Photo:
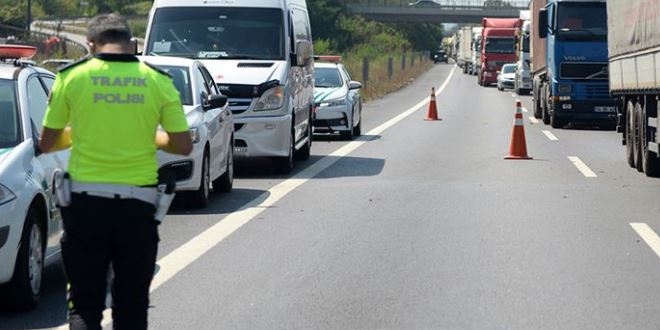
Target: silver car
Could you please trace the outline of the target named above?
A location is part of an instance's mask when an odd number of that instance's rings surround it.
[[[42,121],[46,110],[49,92],[54,82],[55,76],[52,72],[23,62],[13,60],[11,57],[28,57],[32,52],[29,47],[13,45],[0,45],[0,57],[10,59],[0,62],[0,298],[13,309],[24,310],[35,308],[40,297],[44,266],[59,260],[62,229],[61,215],[55,204],[53,192],[53,183],[56,173],[64,171],[68,157],[68,151],[45,154],[40,153],[37,147]]]
[[[360,92],[362,86],[360,82],[352,80],[346,69],[337,56],[318,56],[315,65],[315,84],[314,89],[315,117],[313,127],[315,133],[332,133],[339,132],[342,138],[349,140],[361,135],[362,113],[362,100]]]
[[[192,153],[187,156],[170,154],[163,151],[158,152],[160,168],[175,173],[177,180],[177,191],[184,195],[187,206],[198,208],[204,208],[209,204],[211,186],[214,192],[228,192],[232,190],[234,174],[233,161],[234,139],[234,120],[231,112],[227,107],[227,97],[220,93],[211,75],[200,61],[184,58],[160,56],[140,56],[141,60],[152,65],[169,74],[179,92],[190,129],[194,144]]]

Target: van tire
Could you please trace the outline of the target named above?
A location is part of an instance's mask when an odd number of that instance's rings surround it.
[[[300,149],[295,152],[295,158],[298,160],[305,160],[309,159],[311,155],[312,137],[313,133],[312,132],[313,127],[311,118],[310,120],[309,118],[307,128],[307,133],[306,135],[308,140],[307,141]]]
[[[272,165],[275,171],[280,174],[290,174],[293,169],[294,165],[294,136],[293,131],[290,136],[288,156],[280,157],[272,157]]]

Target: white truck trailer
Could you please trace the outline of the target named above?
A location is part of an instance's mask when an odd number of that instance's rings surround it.
[[[457,57],[457,62],[458,66],[462,68],[464,74],[468,72],[468,67],[471,63],[472,53],[471,49],[472,37],[472,27],[468,26],[464,26],[459,31],[459,39],[460,39],[458,52]]]
[[[628,0],[626,1],[607,1],[609,72],[609,82],[610,92],[617,100],[617,131],[622,133],[622,141],[626,148],[626,156],[628,164],[639,171],[643,171],[647,176],[660,177],[660,152],[658,132],[659,123],[658,116],[660,93],[660,0]]]

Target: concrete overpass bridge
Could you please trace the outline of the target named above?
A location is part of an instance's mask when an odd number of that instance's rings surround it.
[[[519,17],[520,10],[528,10],[529,0],[437,0],[433,1],[429,0],[341,0],[350,11],[376,21],[391,22],[448,23],[455,23],[466,24],[473,23],[480,24],[482,17]]]

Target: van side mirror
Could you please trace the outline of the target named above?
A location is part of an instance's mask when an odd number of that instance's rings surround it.
[[[298,40],[295,45],[295,52],[291,54],[292,66],[305,66],[309,61],[312,57],[312,45],[310,41],[304,40]]]
[[[538,12],[538,23],[536,28],[537,28],[539,38],[543,39],[547,37],[548,27],[549,29],[548,22],[548,17],[547,10],[544,8]]]
[[[206,99],[206,101],[204,105],[204,110],[208,109],[219,108],[224,107],[227,103],[228,99],[227,96],[218,94],[210,94]]]

